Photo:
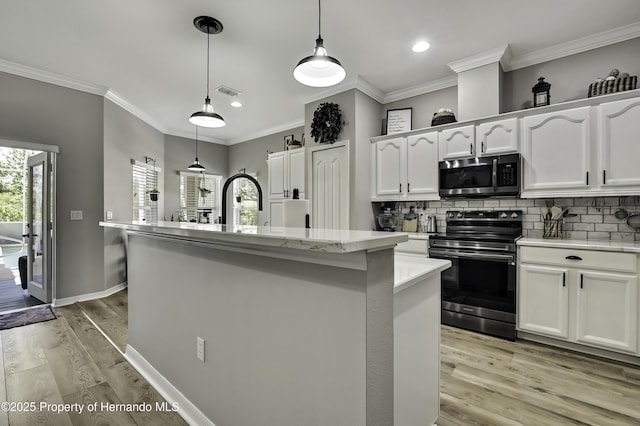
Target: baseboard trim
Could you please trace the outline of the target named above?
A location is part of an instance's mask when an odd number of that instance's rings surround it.
[[[206,426],[216,426],[202,412],[162,375],[140,354],[131,346],[127,345],[124,357],[160,394],[170,404],[177,403],[179,407],[178,413],[189,425]]]
[[[54,299],[52,303],[52,307],[60,307],[73,304],[77,302],[81,302],[91,300],[107,297],[126,288],[127,286],[127,282],[123,282],[106,290],[99,292],[90,293],[66,298]]]

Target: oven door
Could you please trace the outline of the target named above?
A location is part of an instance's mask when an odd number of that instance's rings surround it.
[[[515,323],[516,293],[516,261],[514,253],[484,253],[479,251],[449,250],[429,249],[429,257],[444,259],[452,261],[452,267],[442,272],[442,308],[445,310],[489,318],[500,321]]]

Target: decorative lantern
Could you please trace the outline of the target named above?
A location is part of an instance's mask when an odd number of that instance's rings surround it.
[[[534,107],[550,105],[550,90],[551,84],[544,81],[544,77],[540,77],[537,84],[532,88],[533,96],[533,103]]]

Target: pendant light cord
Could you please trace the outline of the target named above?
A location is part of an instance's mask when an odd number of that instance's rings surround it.
[[[318,17],[319,27],[319,34],[318,38],[321,38],[321,0],[318,0],[319,18]]]
[[[196,161],[198,158],[198,126],[196,126]]]
[[[210,28],[211,27],[207,26],[207,97],[209,97],[209,77],[210,57],[209,53],[210,51]]]

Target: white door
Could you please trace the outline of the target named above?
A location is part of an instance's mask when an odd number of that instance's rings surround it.
[[[495,155],[505,153],[517,153],[519,148],[518,121],[517,117],[509,119],[479,124],[477,130],[480,148],[477,156]]]
[[[607,187],[637,187],[629,190],[640,188],[640,168],[638,164],[638,158],[640,158],[640,144],[637,137],[640,133],[640,100],[635,98],[602,104],[599,108],[601,163],[599,180]]]
[[[430,198],[439,198],[438,193],[438,135],[437,131],[433,131],[427,133],[416,135],[407,136],[407,194],[409,197],[416,196],[422,196],[423,200],[427,195]]]
[[[27,288],[30,295],[46,303],[51,303],[51,282],[52,216],[52,199],[51,195],[52,187],[51,154],[44,152],[33,156],[28,159],[28,187],[27,210],[27,249]]]
[[[520,330],[533,332],[561,338],[568,338],[569,302],[568,294],[569,278],[569,269],[561,268],[521,264],[519,271],[518,298],[518,326]]]
[[[439,135],[439,144],[440,160],[444,160],[451,159],[469,157],[476,155],[475,144],[475,125],[468,125],[455,128],[442,130]]]
[[[403,191],[402,185],[403,185],[406,173],[404,169],[406,153],[406,148],[405,139],[401,137],[382,141],[375,143],[375,160],[374,164],[375,170],[375,195],[379,196],[392,195],[400,195]],[[406,192],[406,185],[404,189]]]
[[[594,272],[596,271],[580,271],[577,305],[577,317],[576,336],[578,341],[614,349],[635,353],[637,349],[638,325],[637,309],[638,305],[637,297],[638,277],[634,275]]]
[[[567,190],[585,189],[596,184],[597,177],[590,174],[590,107],[583,107],[574,109],[526,117],[523,121],[523,140],[522,153],[524,168],[524,177],[523,192],[530,191]]]
[[[350,184],[349,167],[348,145],[344,144],[339,145],[335,144],[323,149],[314,149],[311,153],[311,196],[312,228],[327,229],[349,229],[349,189]]]

